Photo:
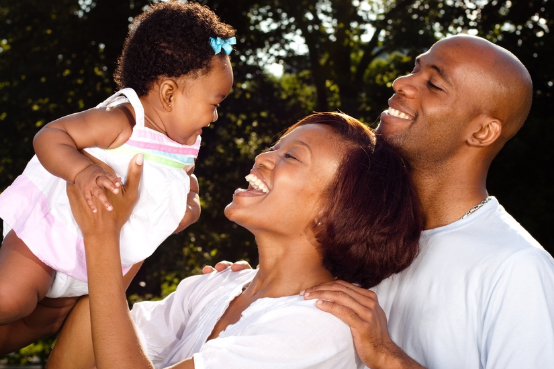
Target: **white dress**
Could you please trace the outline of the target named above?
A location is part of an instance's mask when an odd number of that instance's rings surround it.
[[[243,312],[239,321],[229,326],[216,338],[206,342],[215,325],[227,308],[229,304],[256,275],[256,269],[232,273],[229,267],[226,271],[190,277],[181,281],[176,291],[162,301],[137,303],[133,307],[131,314],[143,345],[156,368],[164,368],[193,356],[196,369],[273,369],[277,368],[288,369],[337,369],[364,368],[355,352],[350,328],[338,318],[317,308],[314,300],[306,300],[301,296],[292,296],[277,298],[263,298],[256,301]]]
[[[125,181],[130,160],[138,153],[143,153],[145,158],[143,173],[139,189],[139,199],[129,220],[122,229],[120,247],[123,274],[132,266],[150,256],[161,243],[176,230],[185,213],[188,193],[190,189],[190,179],[183,168],[194,163],[200,145],[200,137],[193,146],[181,145],[162,134],[144,126],[144,111],[140,101],[134,90],[127,88],[119,91],[97,107],[107,107],[129,102],[135,111],[136,122],[130,139],[120,147],[110,150],[90,148],[84,150],[107,164]],[[4,221],[4,236],[12,229],[39,259],[57,271],[54,282],[47,296],[52,298],[86,295],[88,291],[85,252],[81,232],[73,217],[66,192],[66,181],[49,173],[34,155],[22,174],[0,196],[0,216]]]

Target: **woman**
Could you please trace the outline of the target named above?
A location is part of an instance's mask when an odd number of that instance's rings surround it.
[[[129,316],[117,258],[120,227],[131,214],[134,192],[139,178],[131,171],[127,185],[132,189],[109,197],[116,211],[92,214],[73,187],[68,188],[73,211],[84,235],[89,276],[90,306],[94,354],[98,368],[128,367],[137,368],[167,367],[178,368],[347,368],[362,367],[355,353],[349,328],[337,318],[321,311],[299,294],[306,288],[338,278],[367,288],[375,285],[385,278],[406,268],[416,256],[422,223],[416,196],[402,161],[389,147],[376,142],[374,134],[357,120],[340,113],[319,113],[307,117],[289,128],[275,146],[258,156],[247,180],[249,188],[236,190],[232,201],[225,210],[226,217],[255,234],[259,252],[259,269],[233,273],[228,271],[187,278],[181,282],[176,292],[162,301],[137,303]],[[72,316],[60,337],[49,364],[55,368],[74,367],[85,368],[93,365],[79,338],[80,320]],[[73,315],[86,310],[76,309]]]

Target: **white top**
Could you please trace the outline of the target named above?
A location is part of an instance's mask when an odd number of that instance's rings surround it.
[[[217,368],[264,369],[327,368],[331,369],[348,368],[364,368],[355,352],[350,328],[339,319],[316,308],[315,301],[305,301],[302,296],[291,296],[279,298],[263,298],[256,301],[245,310],[237,323],[228,326],[217,338],[206,342],[214,327],[233,299],[241,293],[243,286],[252,280],[256,274],[256,270],[233,272],[228,269],[222,272],[190,277],[181,281],[176,291],[161,301],[136,303],[131,313],[143,345],[156,368],[164,368],[179,362],[194,355],[195,369],[206,369]]]
[[[112,107],[128,101],[134,109],[136,122],[130,139],[118,148],[109,150],[93,147],[85,150],[111,167],[125,181],[129,163],[136,153],[143,153],[145,159],[138,200],[130,218],[122,228],[120,247],[122,268],[125,273],[135,264],[150,256],[163,241],[174,232],[183,218],[187,207],[187,196],[190,190],[190,179],[183,167],[193,163],[200,144],[200,137],[193,146],[181,145],[162,134],[144,126],[144,111],[139,98],[133,89],[127,88],[117,92],[97,107]],[[4,236],[12,229],[22,239],[33,254],[57,272],[54,282],[46,296],[53,298],[86,295],[88,291],[85,250],[81,232],[73,216],[66,192],[66,181],[49,173],[34,156],[20,176],[0,196],[0,216],[4,221]]]
[[[489,369],[554,368],[554,259],[499,204],[495,197],[471,216],[446,226],[422,232],[421,252],[412,265],[400,274],[390,277],[374,289],[388,318],[388,327],[392,338],[407,354],[429,369],[485,368]]]

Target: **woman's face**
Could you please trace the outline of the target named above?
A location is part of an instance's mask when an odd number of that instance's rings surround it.
[[[342,158],[343,150],[341,150],[338,136],[327,126],[315,124],[309,124],[299,127],[280,139],[271,149],[257,156],[252,170],[247,178],[249,184],[248,189],[236,189],[233,200],[225,209],[225,215],[232,221],[246,228],[256,234],[261,231],[265,231],[283,235],[296,236],[308,233],[318,218],[324,202],[324,192],[333,179]]]

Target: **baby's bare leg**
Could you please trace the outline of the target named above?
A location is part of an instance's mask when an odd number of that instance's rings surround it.
[[[31,252],[22,240],[18,238],[12,229],[6,236],[0,249],[0,325],[6,325],[21,319],[31,314],[35,309],[38,302],[44,298],[52,283],[55,273],[53,270],[41,261]]]
[[[41,338],[49,336],[58,332],[67,316],[79,298],[80,297],[69,297],[67,298],[59,298],[55,299],[45,298],[38,303],[35,309],[31,314],[24,318],[7,325],[0,326],[0,355],[4,355],[22,348]]]

